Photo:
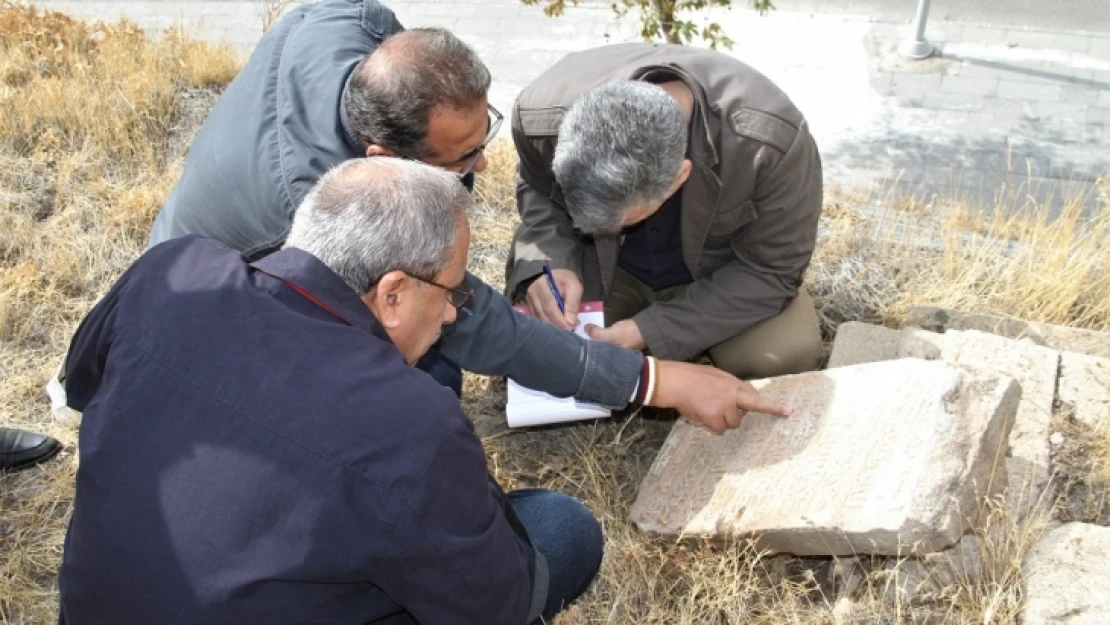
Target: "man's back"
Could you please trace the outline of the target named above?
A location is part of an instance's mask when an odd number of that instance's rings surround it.
[[[441,622],[442,611],[490,611],[466,580],[501,588],[489,622],[512,622],[512,614],[527,612],[530,590],[526,552],[518,546],[488,485],[481,445],[450,391],[408,366],[352,290],[313,257],[298,250],[281,251],[251,269],[234,252],[209,240],[189,238],[156,247],[136,263],[79,329],[69,355],[67,386],[72,407],[84,410],[76,503],[60,578],[64,622],[70,625],[144,623],[368,623],[408,608],[424,622]],[[484,531],[500,539],[498,553],[453,553],[449,542]],[[291,279],[319,299],[316,304],[267,272]],[[457,515],[461,508],[484,526],[473,531]]]
[[[151,236],[151,245],[190,234],[202,234],[253,256],[277,248],[286,237],[294,211],[318,177],[339,162],[365,155],[365,148],[344,127],[340,114],[340,99],[350,71],[386,37],[402,29],[392,12],[377,0],[324,0],[292,9],[257,45],[247,65],[221,96],[192,143],[183,172],[157,218]]]

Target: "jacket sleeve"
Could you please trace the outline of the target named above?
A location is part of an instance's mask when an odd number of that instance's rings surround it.
[[[582,401],[597,403],[613,409],[622,409],[627,405],[635,391],[643,361],[641,353],[595,341],[587,341],[573,333],[557,329],[534,318],[514,311],[507,299],[472,274],[466,276],[475,292],[472,301],[460,311],[456,322],[444,329],[441,348],[444,355],[469,371],[486,375],[507,376],[527,387],[541,390],[558,397],[573,396]]]
[[[442,436],[436,456],[419,481],[420,485],[409,497],[393,529],[396,552],[389,558],[397,562],[396,572],[383,577],[382,589],[421,623],[449,623],[463,625],[524,625],[540,614],[546,598],[548,574],[543,556],[536,553],[532,567],[528,556],[535,553],[526,535],[520,535],[506,512],[514,515],[506,497],[488,476],[483,448],[475,433],[459,425]]]
[[[83,319],[71,340],[64,365],[64,384],[67,406],[82,413],[100,387],[109,351],[113,342],[120,294],[130,280],[137,265],[133,265]]]
[[[755,323],[780,313],[797,294],[803,274],[813,254],[821,207],[823,186],[820,160],[815,143],[803,123],[789,149],[758,178],[753,198],[754,220],[742,227],[729,244],[732,259],[711,273],[694,281],[673,300],[653,304],[634,317],[648,347],[654,355],[665,359],[686,360],[744,331]],[[759,151],[774,151],[773,147],[763,145]],[[755,164],[766,157],[766,153],[756,157]]]
[[[555,269],[569,269],[581,277],[581,245],[574,231],[571,220],[565,209],[556,205],[552,197],[555,185],[551,165],[556,137],[550,136],[528,137],[523,129],[519,109],[514,106],[512,126],[512,136],[519,158],[516,198],[522,224],[518,227],[513,244],[513,264],[506,279],[506,292],[511,298],[533,278],[541,273],[544,263]]]

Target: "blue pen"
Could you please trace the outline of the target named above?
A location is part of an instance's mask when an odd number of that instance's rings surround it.
[[[549,265],[544,265],[543,270],[549,287],[557,303],[561,313],[565,313],[565,303],[557,288],[553,274]]]

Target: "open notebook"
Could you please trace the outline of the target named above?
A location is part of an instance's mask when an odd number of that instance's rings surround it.
[[[572,398],[557,398],[545,393],[524,387],[509,379],[508,384],[508,393],[506,409],[507,422],[510,427],[524,427],[607,417],[611,416],[611,411],[595,404],[579,402]],[[590,323],[604,327],[603,302],[583,302],[579,312],[579,324],[574,333],[588,339],[584,327]],[[513,309],[526,314],[532,314],[526,306],[518,306]]]

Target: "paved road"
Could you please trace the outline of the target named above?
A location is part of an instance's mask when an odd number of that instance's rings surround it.
[[[829,182],[848,187],[890,187],[925,198],[936,194],[963,197],[976,204],[993,205],[1001,194],[1011,208],[1029,198],[1059,205],[1065,193],[1081,193],[1089,207],[1096,202],[1090,183],[1110,170],[1110,4],[1105,0],[981,0],[965,6],[953,0],[937,0],[926,35],[942,53],[926,61],[906,61],[896,54],[897,43],[909,34],[913,3],[882,0],[802,0],[780,6],[795,9],[812,5],[812,11],[779,10],[761,18],[746,9],[711,13],[737,43],[733,53],[782,85],[808,117],[823,154]],[[396,0],[390,3],[405,25],[449,27],[478,51],[495,76],[490,100],[506,112],[520,89],[569,50],[638,39],[635,19],[616,22],[607,2],[589,0],[556,20],[544,17],[540,7],[524,7],[516,0]],[[261,34],[261,3],[220,0],[127,2],[50,0],[35,3],[81,16],[111,19],[125,13],[151,31],[182,22],[197,35],[249,49]]]

